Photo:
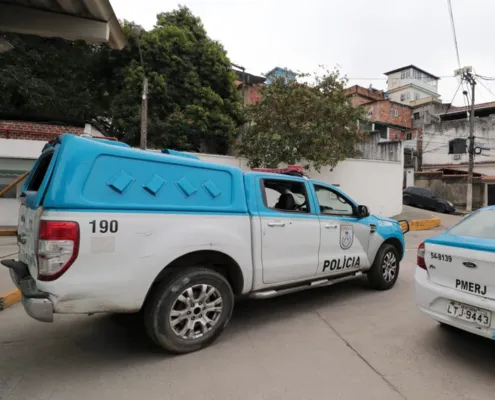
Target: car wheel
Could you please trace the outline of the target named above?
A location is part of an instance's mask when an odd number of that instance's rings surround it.
[[[446,209],[446,207],[442,204],[438,203],[435,207],[435,211],[439,213],[445,213]]]
[[[403,200],[403,204],[408,206],[411,205],[411,199],[408,197],[404,197]]]
[[[172,276],[154,289],[149,300],[145,303],[144,320],[148,334],[154,342],[167,351],[178,354],[187,353],[199,350],[211,344],[218,338],[229,322],[233,311],[234,297],[232,289],[228,281],[221,274],[206,268],[193,267],[182,270],[177,274]]]
[[[396,248],[389,244],[385,244],[379,249],[372,266],[367,273],[368,282],[373,289],[380,290],[387,290],[393,287],[397,280],[399,272],[399,254]]]

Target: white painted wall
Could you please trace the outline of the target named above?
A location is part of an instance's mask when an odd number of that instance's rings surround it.
[[[6,199],[2,198],[0,201],[0,226],[6,227],[10,227],[17,226],[18,222],[18,215],[20,204],[19,199]]]
[[[413,71],[412,69],[409,69],[409,77],[402,78],[402,72],[404,71],[399,71],[392,74],[388,75],[388,85],[387,83],[388,90],[392,90],[406,85],[413,84],[419,88],[423,89],[429,92],[438,93],[438,81],[433,81],[427,82],[422,79],[418,79],[414,78]]]
[[[425,79],[419,79],[414,77],[413,70],[414,69],[410,68],[408,77],[403,77],[403,71],[396,72],[387,76],[388,82],[387,86],[389,91],[388,96],[392,101],[404,104],[409,104],[412,102],[432,97],[438,97],[438,81],[432,81],[426,82]],[[401,100],[401,95],[408,94],[409,98],[406,97]]]
[[[368,206],[370,212],[376,215],[387,217],[391,217],[399,215],[402,211],[403,163],[372,160],[347,159],[341,162],[335,167],[333,171],[324,170],[320,173],[310,171],[309,176],[314,179],[326,182],[332,184],[336,184],[354,200],[360,204]]]
[[[40,155],[43,148],[47,142],[45,141],[24,140],[12,139],[5,139],[1,138],[0,141],[0,158],[12,158],[31,159],[36,160]]]

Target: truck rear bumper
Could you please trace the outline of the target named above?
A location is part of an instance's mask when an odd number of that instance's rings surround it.
[[[22,302],[23,306],[25,310],[28,315],[36,320],[43,322],[53,322],[53,305],[49,299],[42,299],[28,298],[23,295]]]
[[[2,260],[1,264],[10,269],[10,274],[14,283],[20,290],[22,294],[22,304],[27,314],[34,319],[43,322],[53,322],[54,308],[48,293],[39,291],[36,287],[36,283],[30,275],[27,265],[19,261],[13,260]]]

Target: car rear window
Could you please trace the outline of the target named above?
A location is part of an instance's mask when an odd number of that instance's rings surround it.
[[[495,239],[495,210],[491,209],[477,212],[466,218],[452,228],[448,232],[448,234],[453,235],[481,238],[490,239]]]
[[[40,157],[39,162],[27,186],[27,191],[38,191],[45,176],[53,156],[54,152],[52,151],[44,154]]]

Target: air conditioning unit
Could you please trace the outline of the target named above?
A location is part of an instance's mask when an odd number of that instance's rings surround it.
[[[460,160],[461,158],[461,154],[453,154],[453,159],[456,160]]]

